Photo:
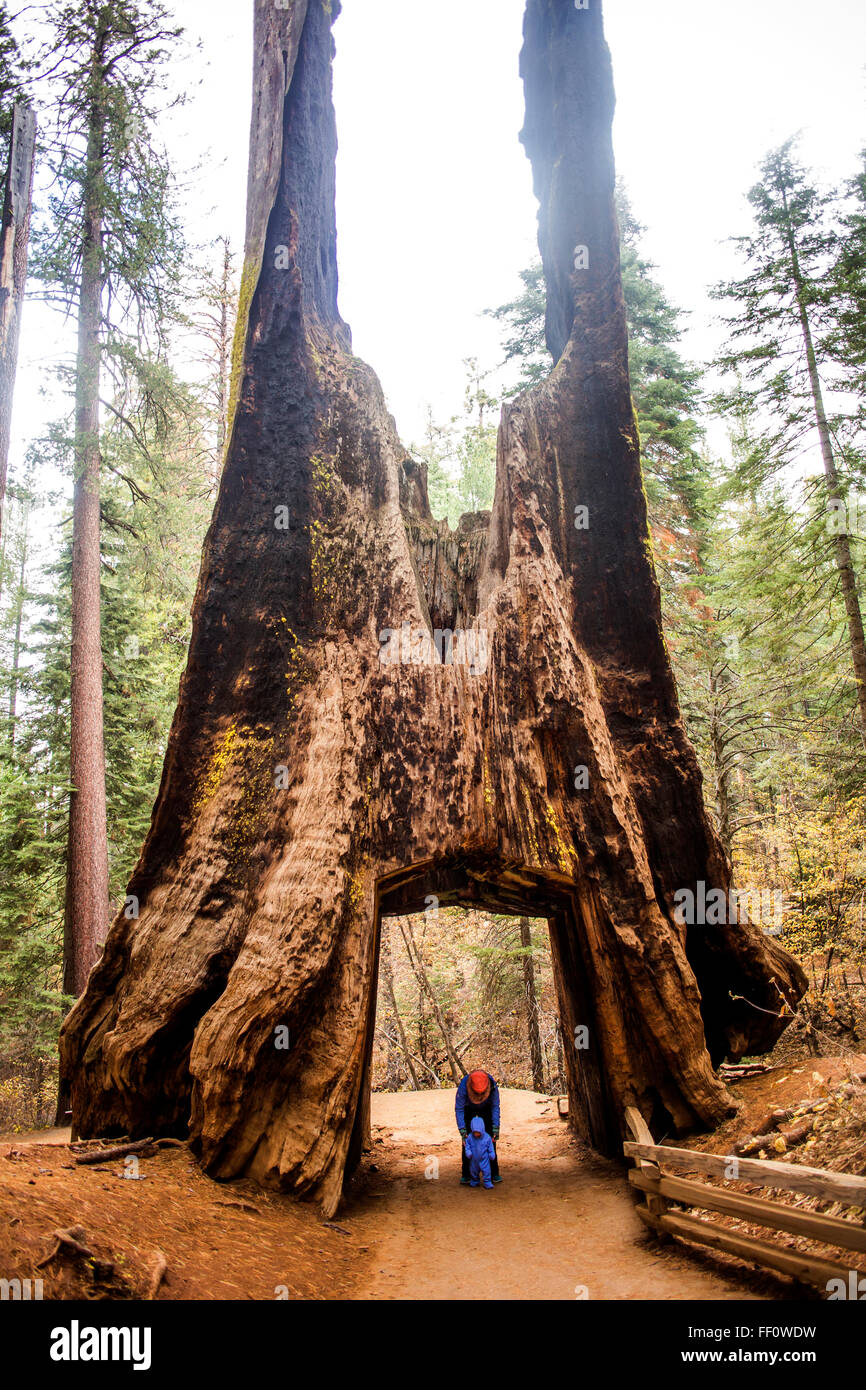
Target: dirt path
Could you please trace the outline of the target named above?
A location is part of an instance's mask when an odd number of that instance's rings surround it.
[[[660,1247],[647,1239],[622,1168],[582,1147],[557,1115],[555,1104],[529,1092],[502,1090],[502,1182],[491,1191],[461,1187],[459,1149],[450,1090],[372,1096],[373,1144],[335,1222],[324,1224],[315,1204],[261,1189],[248,1180],[218,1184],[203,1173],[187,1150],[168,1149],[141,1161],[141,1182],[127,1182],[120,1162],[76,1168],[66,1144],[68,1131],[9,1136],[0,1145],[0,1277],[30,1277],[51,1247],[55,1228],[81,1224],[99,1258],[113,1261],[136,1297],[159,1250],[169,1263],[160,1299],[452,1300],[742,1300],[791,1298],[786,1285],[723,1257],[691,1255],[678,1243]],[[801,1094],[807,1082],[826,1084],[813,1069],[755,1078],[739,1088],[756,1092],[750,1109],[766,1109],[765,1091],[782,1099],[787,1085]],[[46,1269],[46,1298],[119,1296],[89,1289],[86,1269]]]
[[[580,1148],[556,1113],[555,1103],[541,1104],[533,1092],[502,1091],[503,1138],[499,1150],[504,1182],[490,1191],[459,1186],[460,1159],[453,1112],[454,1092],[448,1091],[373,1095],[374,1168],[338,1220],[370,1249],[370,1271],[351,1296],[358,1299],[574,1300],[582,1288],[590,1299],[713,1300],[760,1298],[739,1280],[707,1270],[681,1252],[648,1244],[620,1168]]]

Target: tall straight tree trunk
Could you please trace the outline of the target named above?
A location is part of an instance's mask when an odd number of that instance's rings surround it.
[[[70,804],[64,932],[64,993],[81,995],[107,929],[109,919],[100,593],[100,467],[99,422],[101,304],[103,284],[103,181],[105,128],[101,66],[105,39],[101,31],[94,48],[84,198],[84,218],[78,314],[72,558]]]
[[[29,500],[25,499],[24,505],[22,543],[15,609],[15,624],[9,694],[9,738],[10,748],[14,748],[16,732],[17,698],[19,680],[18,675],[19,671],[28,546],[29,514]]]
[[[786,233],[789,246],[796,297],[807,361],[815,420],[819,438],[828,493],[832,500],[845,504],[847,499],[837,471],[809,314],[806,290],[796,239],[791,225],[787,193],[784,186],[781,191],[786,215]],[[859,719],[861,736],[866,747],[866,639],[856,577],[851,554],[850,536],[846,526],[834,534],[834,552],[847,615],[850,647],[856,682]]]
[[[729,770],[727,764],[726,749],[721,712],[721,688],[724,680],[711,669],[709,677],[711,698],[710,739],[718,813],[718,828],[721,841],[728,857],[732,855],[732,813]]]
[[[226,236],[224,240],[224,252],[220,293],[220,318],[218,336],[218,387],[217,456],[216,478],[222,467],[226,439],[231,347],[230,312],[232,259],[229,240]]]
[[[526,952],[522,958],[522,966],[533,1089],[538,1092],[545,1090],[542,1048],[537,1005],[534,961],[531,952],[532,944],[530,920],[523,916],[520,920],[520,934],[521,946]]]
[[[22,302],[26,283],[36,131],[36,116],[26,103],[15,103],[9,161],[6,175],[0,241],[0,534],[2,534],[2,515],[5,496],[13,400],[17,365]]]

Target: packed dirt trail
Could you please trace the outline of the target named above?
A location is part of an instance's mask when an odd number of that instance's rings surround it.
[[[372,1142],[335,1221],[324,1222],[317,1204],[261,1188],[248,1178],[218,1183],[203,1172],[185,1145],[142,1156],[136,1183],[118,1160],[77,1167],[66,1130],[0,1136],[0,1277],[44,1276],[46,1299],[145,1297],[150,1272],[161,1255],[167,1264],[158,1299],[429,1300],[745,1300],[796,1297],[785,1284],[723,1256],[690,1254],[678,1243],[660,1246],[647,1239],[623,1168],[583,1147],[558,1116],[556,1102],[531,1092],[502,1089],[501,1184],[488,1191],[460,1185],[460,1151],[454,1116],[454,1090],[373,1094]],[[107,1283],[94,1282],[92,1262],[46,1261],[60,1228],[82,1227],[84,1243],[114,1271]],[[802,1092],[803,1076],[782,1078]]]
[[[503,1182],[490,1191],[461,1186],[459,1144],[454,1118],[454,1090],[374,1095],[372,1099],[373,1153],[359,1192],[339,1217],[372,1252],[369,1277],[351,1296],[358,1299],[531,1300],[617,1299],[684,1300],[748,1299],[758,1297],[736,1275],[730,1280],[702,1266],[675,1248],[655,1247],[647,1241],[622,1169],[581,1147],[557,1113],[556,1104],[530,1092],[502,1090],[502,1136],[499,1151]]]

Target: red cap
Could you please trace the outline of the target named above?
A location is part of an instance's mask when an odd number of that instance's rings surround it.
[[[490,1086],[490,1079],[488,1074],[482,1070],[472,1071],[468,1078],[469,1089],[479,1101],[485,1098]]]

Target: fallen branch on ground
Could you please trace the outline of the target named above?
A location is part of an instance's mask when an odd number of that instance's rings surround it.
[[[154,1147],[155,1142],[152,1137],[132,1143],[105,1148],[74,1155],[76,1165],[88,1165],[124,1157],[129,1154],[140,1153],[149,1148]]]
[[[86,1233],[82,1227],[76,1226],[67,1229],[55,1230],[53,1234],[55,1241],[54,1248],[45,1258],[37,1263],[36,1268],[43,1268],[53,1261],[60,1253],[69,1254],[88,1259],[95,1259],[94,1252],[85,1244],[86,1238]]]

